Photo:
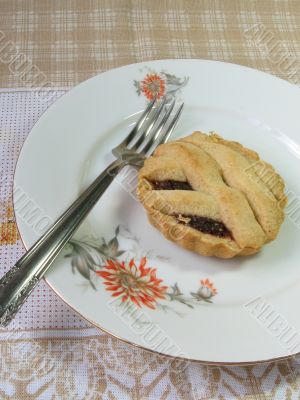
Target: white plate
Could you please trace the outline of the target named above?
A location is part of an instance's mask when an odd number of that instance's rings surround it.
[[[300,319],[296,308],[300,301],[300,234],[297,218],[297,206],[293,215],[291,203],[286,211],[288,215],[277,239],[255,256],[228,260],[203,257],[184,250],[167,240],[147,222],[144,210],[131,192],[133,185],[131,177],[122,175],[109,189],[94,209],[76,235],[77,242],[67,247],[60,258],[47,274],[46,280],[65,302],[87,319],[113,335],[133,344],[169,355],[213,363],[240,363],[260,361],[283,357],[300,352]],[[109,71],[80,84],[61,98],[45,113],[34,127],[23,148],[16,168],[15,183],[35,201],[47,216],[55,219],[113,158],[109,150],[124,137],[146,104],[147,88],[158,84],[162,92],[168,90],[185,101],[185,108],[173,137],[190,134],[193,130],[216,131],[226,138],[237,141],[259,152],[262,158],[271,163],[285,179],[291,200],[299,197],[300,117],[300,93],[298,88],[282,80],[249,68],[220,62],[197,60],[160,60],[127,66]],[[102,253],[124,260],[128,272],[122,283],[140,284],[136,297],[140,307],[125,308],[132,301],[120,302],[121,296],[112,297],[121,290],[107,291],[105,283],[111,278]],[[30,221],[16,212],[17,223],[24,242],[27,248],[40,236],[43,221]],[[145,275],[144,283],[152,295],[143,303],[143,287],[139,278],[142,271]],[[147,256],[147,267],[156,268],[156,272],[140,267],[141,258]],[[135,260],[136,268],[128,265],[131,258]],[[88,267],[101,271],[100,275]]]

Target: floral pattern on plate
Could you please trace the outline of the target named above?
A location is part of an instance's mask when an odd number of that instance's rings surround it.
[[[166,94],[170,96],[174,96],[180,89],[187,85],[189,78],[187,77],[180,78],[174,75],[164,71],[157,72],[147,67],[145,67],[142,72],[146,75],[140,80],[134,80],[134,85],[136,89],[138,96],[143,95],[150,101],[157,97],[158,99]]]
[[[176,308],[176,304],[181,304],[191,309],[202,303],[212,303],[213,297],[217,295],[217,290],[212,282],[207,278],[199,280],[199,285],[195,291],[183,292],[177,282],[173,284],[166,284],[157,274],[156,268],[147,265],[149,258],[164,259],[164,257],[154,254],[153,251],[141,251],[138,245],[139,239],[132,235],[128,228],[121,226],[116,228],[114,236],[109,240],[102,238],[100,245],[97,241],[85,240],[73,240],[69,242],[69,252],[65,257],[70,258],[73,273],[78,272],[86,281],[90,287],[96,290],[99,277],[102,283],[111,294],[112,297],[120,299],[120,305],[125,303],[130,304],[134,304],[139,307],[146,307],[153,310],[158,308],[166,312],[173,311],[178,315],[183,316]],[[119,239],[120,236],[124,237],[131,242],[131,250],[120,250]]]

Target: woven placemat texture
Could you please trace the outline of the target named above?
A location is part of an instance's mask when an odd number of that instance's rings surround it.
[[[0,87],[39,86],[39,83],[59,87],[72,86],[96,74],[121,65],[154,59],[171,58],[199,58],[219,60],[250,66],[296,82],[300,77],[300,30],[298,29],[300,17],[300,2],[296,0],[263,0],[228,0],[224,1],[202,0],[65,0],[61,1],[43,0],[0,0]]]

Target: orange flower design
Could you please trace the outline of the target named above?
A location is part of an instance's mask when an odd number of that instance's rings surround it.
[[[165,93],[165,89],[166,85],[165,82],[158,74],[154,73],[155,74],[147,74],[144,79],[140,82],[140,88],[142,92],[146,96],[148,100],[153,100],[156,95],[158,99],[159,98],[162,97]]]
[[[121,297],[123,302],[128,300],[140,307],[143,305],[155,310],[155,306],[158,299],[165,299],[165,293],[168,288],[167,286],[161,286],[162,280],[156,277],[156,269],[152,268],[146,267],[146,257],[143,257],[138,266],[135,263],[133,258],[129,263],[108,259],[103,271],[98,271],[97,274],[105,280],[104,284],[107,286],[106,290],[111,291],[113,297]]]
[[[208,279],[207,278],[200,281],[200,282],[202,286],[202,288],[206,288],[210,291],[212,296],[216,295],[217,294],[217,290],[214,286],[212,282]]]

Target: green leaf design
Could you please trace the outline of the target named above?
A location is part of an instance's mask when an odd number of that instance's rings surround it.
[[[185,297],[184,295],[179,288],[178,284],[176,282],[174,285],[169,288],[171,288],[171,292],[168,292],[166,293],[170,300],[171,301],[177,301],[185,305],[190,308],[194,308],[192,304],[190,304],[190,299]]]
[[[140,82],[136,80],[134,80],[134,85],[136,89],[136,92],[140,97],[141,93]]]
[[[119,245],[118,241],[116,237],[115,237],[111,239],[108,244],[108,248],[110,253],[116,255],[116,254],[118,250]]]
[[[93,290],[97,290],[93,280],[95,273],[105,267],[106,260],[111,259],[116,260],[127,252],[118,248],[120,244],[118,239],[118,235],[127,240],[131,240],[132,249],[128,251],[127,258],[134,258],[137,260],[145,256],[149,258],[154,257],[153,251],[143,252],[139,249],[138,240],[130,231],[129,228],[117,226],[114,232],[114,236],[108,240],[102,239],[100,244],[85,241],[75,240],[71,240],[68,245],[69,252],[63,256],[71,260],[71,267],[74,274],[77,272],[84,278]],[[181,311],[176,309],[175,304],[180,303],[184,306],[192,309],[204,302],[209,303],[213,303],[212,298],[215,294],[213,291],[209,292],[208,288],[203,284],[194,292],[184,293],[176,282],[168,288],[165,294],[165,298],[157,303],[157,307],[165,312],[172,312],[181,317],[185,315]],[[171,301],[174,304],[170,305]],[[156,258],[162,258],[158,256]]]

